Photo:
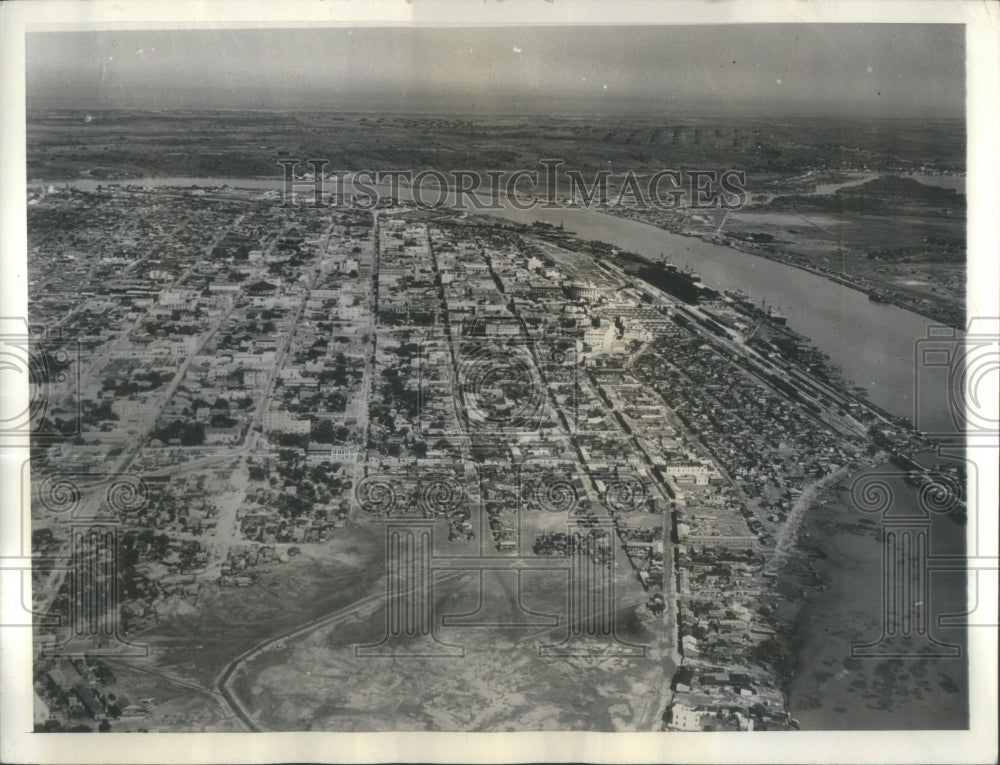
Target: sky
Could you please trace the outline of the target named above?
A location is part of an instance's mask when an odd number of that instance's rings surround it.
[[[965,29],[959,25],[754,25],[700,26],[559,26],[468,28],[358,28],[223,30],[161,30],[30,33],[27,38],[27,100],[29,109],[71,108],[92,110],[122,108],[197,109],[315,109],[482,114],[596,114],[721,113],[801,116],[962,117],[964,113]]]

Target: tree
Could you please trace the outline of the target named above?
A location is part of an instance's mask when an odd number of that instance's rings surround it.
[[[109,722],[105,717],[100,723],[98,727],[99,732],[108,732],[112,729]]]
[[[191,446],[200,445],[204,443],[205,431],[205,426],[201,423],[195,423],[192,425],[188,425],[181,433],[180,438],[182,445]]]
[[[314,423],[311,435],[312,440],[319,443],[332,443],[334,439],[334,426],[329,420],[325,420],[318,423]]]

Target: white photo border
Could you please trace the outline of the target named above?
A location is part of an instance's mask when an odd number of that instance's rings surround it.
[[[967,315],[997,317],[1000,198],[998,194],[998,94],[1000,90],[1000,10],[991,2],[920,0],[888,2],[763,0],[744,2],[681,2],[529,0],[503,2],[456,0],[380,0],[376,2],[221,0],[216,2],[152,1],[134,3],[31,1],[0,4],[0,100],[0,251],[2,258],[0,301],[3,316],[27,316],[25,133],[25,34],[34,31],[164,28],[251,28],[313,26],[494,26],[586,24],[936,23],[966,26],[969,233]],[[969,628],[970,730],[964,731],[689,733],[266,733],[32,734],[31,629],[13,627],[0,631],[0,760],[5,762],[100,763],[347,762],[494,762],[533,761],[746,763],[827,762],[994,762],[997,755],[997,632],[991,628]],[[6,449],[0,456],[0,538],[4,557],[19,548],[22,507],[19,472],[26,454]],[[977,461],[981,478],[980,543],[993,546],[984,554],[997,555],[997,450],[969,450],[969,458]],[[3,571],[0,605],[7,613],[20,607],[20,587]],[[997,613],[995,581],[980,607]],[[27,401],[27,390],[3,392]]]

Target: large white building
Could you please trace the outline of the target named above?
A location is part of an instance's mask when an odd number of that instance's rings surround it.
[[[698,462],[676,462],[667,465],[664,469],[664,473],[680,485],[685,483],[699,485],[707,485],[710,478],[716,476],[716,471],[709,466]]]
[[[698,705],[690,706],[680,701],[675,701],[671,706],[671,719],[670,726],[676,730],[687,731],[702,731],[702,722],[714,715],[716,711],[705,705]]]

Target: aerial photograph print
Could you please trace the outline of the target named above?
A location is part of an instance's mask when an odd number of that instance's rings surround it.
[[[999,320],[971,300],[968,36],[965,23],[569,23],[445,24],[35,25],[24,33],[23,203],[26,316],[0,310],[0,374],[9,386],[28,380],[28,404],[0,419],[6,495],[25,507],[15,529],[6,518],[4,557],[22,561],[21,633],[30,646],[30,683],[19,696],[39,741],[83,733],[719,733],[782,732],[789,742],[810,732],[970,732],[977,714],[996,712],[996,659],[979,666],[970,645],[996,635],[996,591],[995,490]],[[983,672],[992,695],[977,704]]]

